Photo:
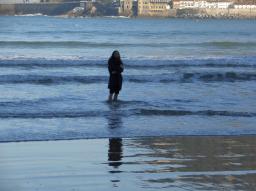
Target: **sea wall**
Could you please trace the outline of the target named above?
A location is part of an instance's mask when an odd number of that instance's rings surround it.
[[[65,14],[69,11],[76,7],[80,7],[80,3],[73,2],[71,3],[41,3],[21,4],[4,4],[0,5],[0,15],[11,15],[18,14],[16,15],[27,14],[32,14],[39,13],[47,15],[58,15]]]
[[[188,17],[207,18],[248,18],[255,19],[256,17],[256,9],[177,9],[176,17]]]
[[[256,9],[223,9],[225,10],[221,9],[214,10],[212,9],[206,9],[205,11],[207,15],[215,17],[225,17],[242,18],[256,18]]]
[[[0,4],[0,15],[14,15],[15,13],[15,5],[13,4]]]

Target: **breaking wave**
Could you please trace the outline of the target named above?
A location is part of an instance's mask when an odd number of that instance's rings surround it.
[[[0,41],[0,47],[26,47],[45,48],[43,47],[52,48],[57,48],[66,47],[70,49],[71,48],[83,48],[87,47],[89,48],[114,47],[162,47],[167,47],[171,44],[161,43],[154,44],[150,43],[125,43],[105,42],[95,42],[75,41]]]
[[[220,48],[226,48],[243,47],[256,47],[256,42],[247,42],[231,41],[212,41],[208,42],[198,43],[201,44],[203,46],[212,46]]]
[[[235,117],[255,117],[256,113],[250,112],[246,112],[226,111],[204,110],[197,111],[183,110],[170,110],[148,109],[137,109],[139,108],[135,109],[119,111],[119,117],[132,116],[136,115],[145,116],[188,116],[192,115],[199,116],[206,116],[210,117],[212,116]],[[109,115],[109,111],[71,111],[73,112],[65,111],[47,111],[45,112],[10,112],[0,113],[0,118],[4,119],[5,118],[13,118],[30,119],[43,118],[41,119],[60,118],[76,118],[99,117],[104,117],[108,118],[110,114]]]
[[[222,111],[204,110],[198,111],[180,110],[164,110],[146,109],[141,109],[140,111],[139,109],[138,115],[154,115],[173,116],[183,116],[190,115],[209,116],[221,116],[240,117],[255,117],[256,115],[256,113],[248,112],[244,112],[226,111]]]
[[[126,68],[143,69],[147,69],[172,68],[197,67],[226,68],[242,67],[241,68],[256,68],[256,56],[247,56],[249,57],[227,58],[220,58],[198,59],[175,59],[171,60],[151,59],[123,59]],[[74,58],[56,59],[34,58],[10,58],[0,57],[0,67],[9,67],[14,68],[19,67],[32,68],[36,67],[45,68],[54,68],[77,67],[106,67],[107,62],[108,58],[97,60],[89,60],[82,58]]]
[[[107,47],[153,47],[151,48],[157,47],[161,48],[170,47],[208,47],[229,48],[237,48],[241,47],[250,48],[256,47],[256,42],[250,42],[228,41],[212,41],[208,42],[192,43],[168,43],[164,42],[154,43],[150,42],[150,43],[141,42],[133,43],[128,43],[102,42],[70,41],[17,41],[2,41],[4,40],[0,41],[0,47],[28,47],[45,48],[43,47],[52,48],[59,48],[63,47],[74,48],[79,48],[92,47],[96,48]]]
[[[35,75],[4,75],[0,76],[0,84],[37,84],[46,85],[55,84],[74,83],[83,83],[87,84],[92,83],[96,83],[103,82],[107,80],[107,76],[53,76]]]
[[[256,73],[250,72],[194,72],[196,73],[188,72],[184,73],[176,73],[148,75],[124,75],[124,81],[136,83],[151,83],[149,82],[158,83],[172,83],[170,82],[186,83],[198,81],[209,82],[225,82],[248,81],[252,81],[256,80]],[[42,75],[0,75],[0,84],[37,84],[42,85],[61,84],[80,83],[84,84],[99,83],[107,83],[108,79],[108,76],[64,76]]]

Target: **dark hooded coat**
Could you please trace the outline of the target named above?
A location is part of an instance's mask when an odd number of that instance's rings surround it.
[[[123,71],[123,64],[120,58],[117,59],[112,55],[108,61],[108,68],[110,76],[109,77],[108,88],[113,91],[115,92],[119,92],[122,88],[122,74],[121,74]]]

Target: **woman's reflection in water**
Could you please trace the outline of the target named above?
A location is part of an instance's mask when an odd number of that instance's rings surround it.
[[[117,134],[119,129],[122,128],[123,122],[122,124],[122,119],[120,107],[120,103],[116,102],[115,103],[111,103],[109,106],[109,115],[107,116],[108,122],[108,127],[110,131],[111,135],[113,135],[117,137],[115,138],[109,138],[108,158],[108,164],[111,168],[112,169],[108,172],[112,174],[123,172],[119,170],[119,168],[122,164],[123,153],[123,149],[122,138],[118,138],[118,134]],[[120,182],[120,177],[119,179],[118,174],[111,178],[111,182],[113,183],[113,187],[118,187],[118,182]]]
[[[122,143],[122,138],[110,138],[109,141],[108,158],[108,162],[109,166],[113,167],[115,170],[111,170],[110,173],[116,173],[121,172],[116,170],[116,169],[118,169],[121,164],[122,166],[122,156],[123,152]],[[119,128],[122,128],[122,120],[120,106],[121,106],[120,103],[116,102],[109,105],[109,109],[110,109],[108,117],[108,127],[111,131],[112,134],[116,134],[116,130],[117,132]]]
[[[109,163],[108,164],[116,169],[122,164],[122,139],[120,138],[110,138],[109,141],[108,159]],[[116,172],[118,171],[116,171],[109,171],[113,173]]]

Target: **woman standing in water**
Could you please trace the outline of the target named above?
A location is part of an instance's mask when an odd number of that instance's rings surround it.
[[[122,73],[124,69],[122,61],[120,57],[120,54],[116,49],[112,54],[108,61],[108,68],[110,76],[109,79],[108,87],[110,91],[108,101],[117,101],[118,95],[122,87]],[[114,98],[113,96],[114,94]]]

